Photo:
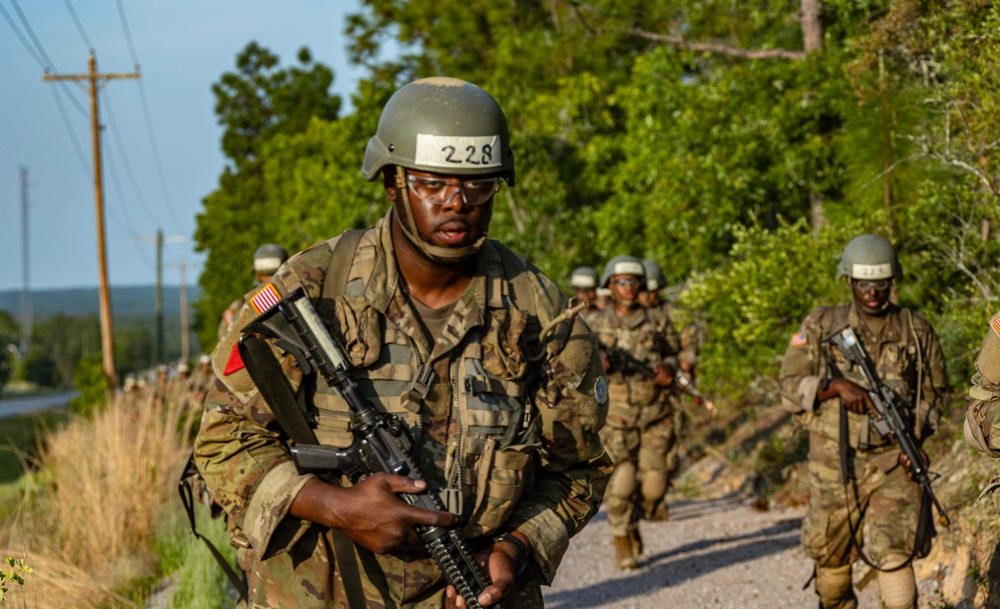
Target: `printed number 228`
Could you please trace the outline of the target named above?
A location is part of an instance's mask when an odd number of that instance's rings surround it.
[[[492,146],[488,144],[484,144],[479,151],[475,145],[468,145],[464,150],[467,154],[463,161],[460,154],[456,159],[457,149],[453,146],[444,146],[441,151],[447,153],[445,160],[450,163],[461,164],[484,165],[488,165],[492,163]]]

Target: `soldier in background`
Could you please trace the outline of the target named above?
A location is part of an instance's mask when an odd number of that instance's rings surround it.
[[[673,324],[661,314],[655,314],[638,303],[638,295],[645,287],[645,271],[640,259],[630,256],[618,256],[607,262],[600,286],[610,288],[614,304],[593,317],[589,322],[604,350],[603,363],[608,374],[610,403],[607,424],[601,436],[615,467],[604,499],[615,550],[615,564],[620,569],[637,569],[636,558],[643,552],[638,520],[661,521],[669,517],[665,494],[669,488],[666,458],[675,440],[673,413],[679,408],[679,397],[672,387],[674,372],[678,365],[679,339]],[[656,375],[651,379],[619,357],[612,357],[612,349],[619,349]]]
[[[661,292],[667,285],[661,266],[654,260],[645,258],[642,262],[646,275],[645,289],[640,292],[638,299],[641,304],[649,309],[653,315],[663,316],[662,323],[670,323],[677,327],[678,320],[675,314],[679,310],[669,301],[661,298]],[[696,369],[701,346],[701,334],[699,326],[692,320],[688,319],[678,330],[680,349],[678,356],[679,368],[694,381]],[[684,437],[689,417],[684,407],[677,407],[674,412],[674,432],[675,440],[666,458],[668,480],[673,480],[680,468],[680,454],[682,447],[681,439]]]
[[[253,271],[255,276],[254,287],[260,286],[269,281],[277,270],[288,258],[287,252],[282,246],[275,244],[266,244],[261,246],[254,252],[253,261]],[[217,333],[220,340],[226,334],[236,315],[245,303],[245,298],[241,297],[229,305],[222,316]]]
[[[967,409],[964,433],[967,443],[978,451],[994,459],[1000,458],[1000,311],[989,318],[989,325],[979,354],[975,363],[977,373],[973,376],[969,394],[972,401]],[[997,512],[1000,512],[1000,470],[999,468],[979,497],[990,494]]]
[[[815,561],[815,585],[822,609],[852,609],[858,606],[850,571],[868,535],[864,550],[879,567],[877,574],[882,604],[889,609],[916,608],[917,591],[910,555],[914,550],[921,500],[920,487],[909,479],[909,462],[894,441],[875,432],[868,415],[873,408],[864,376],[837,350],[823,347],[823,339],[848,325],[854,329],[884,382],[899,396],[904,416],[909,416],[919,444],[936,430],[948,384],[942,350],[932,327],[922,316],[890,302],[890,294],[901,271],[893,246],[879,235],[861,235],[847,244],[838,267],[838,277],[845,277],[854,297],[851,302],[819,307],[806,318],[790,342],[781,371],[782,404],[809,430],[810,505],[801,530],[805,552]],[[849,480],[842,479],[842,471],[847,471]]]
[[[595,301],[597,296],[598,280],[599,279],[597,271],[592,267],[586,266],[582,266],[573,270],[570,277],[570,285],[573,289],[577,298],[588,305],[580,313],[581,317],[585,320],[600,310],[597,306]]]
[[[611,291],[604,287],[599,287],[595,290],[596,294],[594,304],[598,310],[604,310],[610,306],[613,301]]]

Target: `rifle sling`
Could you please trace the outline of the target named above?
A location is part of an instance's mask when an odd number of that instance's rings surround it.
[[[190,470],[196,470],[192,455],[185,467],[185,469],[178,486],[178,491],[190,524],[190,530],[193,535],[204,542],[215,559],[236,591],[240,600],[245,604],[248,602],[248,590],[247,583],[244,577],[238,575],[222,554],[210,540],[199,533],[196,529],[193,490],[189,481],[189,473],[194,473]]]
[[[265,341],[255,336],[246,336],[239,343],[240,354],[253,381],[272,410],[280,426],[294,442],[302,444],[319,444],[312,429],[272,351]],[[355,544],[340,530],[330,529],[334,553],[350,609],[363,609],[367,606],[358,561],[354,550],[364,563],[370,578],[385,580],[377,563],[367,550]],[[346,260],[340,260],[338,255],[344,256],[344,252],[349,252],[352,260],[364,230],[351,230],[344,233],[334,246],[331,257],[331,266],[325,282],[324,297],[334,298],[344,293],[351,266]]]

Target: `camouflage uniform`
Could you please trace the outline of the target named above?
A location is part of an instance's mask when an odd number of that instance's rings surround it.
[[[977,373],[973,377],[969,395],[972,401],[967,410],[964,432],[967,442],[978,451],[992,458],[1000,458],[1000,379],[1000,313],[996,313],[990,320],[990,325],[976,361]],[[983,491],[982,496],[991,494],[997,511],[1000,511],[1000,468]]]
[[[621,371],[612,370],[608,376],[610,403],[607,425],[601,435],[616,467],[605,498],[611,532],[614,537],[634,536],[639,516],[654,520],[665,519],[667,511],[665,497],[668,482],[665,458],[675,441],[674,414],[679,407],[679,397],[675,389],[658,387],[653,380],[639,374],[624,375]],[[619,347],[650,366],[665,363],[676,369],[678,365],[679,337],[670,320],[643,307],[637,307],[624,316],[619,316],[612,305],[593,318],[591,323],[600,343],[610,347]],[[636,501],[641,501],[641,513],[636,510]]]
[[[541,607],[540,583],[550,584],[570,539],[596,513],[612,466],[597,436],[607,414],[607,385],[590,331],[581,321],[562,322],[538,345],[539,328],[565,308],[565,299],[546,277],[498,243],[489,240],[477,254],[477,274],[456,304],[442,332],[431,341],[400,286],[390,230],[391,213],[363,236],[353,260],[331,260],[334,240],[316,245],[289,260],[271,281],[282,295],[302,286],[334,333],[341,337],[361,390],[408,423],[418,445],[420,466],[431,487],[443,488],[442,497],[462,515],[463,533],[474,547],[483,547],[498,530],[516,530],[532,540],[532,566],[505,602],[506,607]],[[217,500],[240,528],[256,556],[250,597],[253,607],[344,608],[349,606],[328,529],[288,516],[293,498],[312,476],[297,474],[273,415],[243,370],[224,374],[238,331],[233,331],[212,355],[219,379],[209,395],[195,451],[197,463]],[[443,607],[445,586],[440,570],[426,554],[376,556],[355,545],[362,566],[363,592],[370,607]],[[353,440],[347,404],[320,378],[311,399],[317,439],[323,444],[346,447]],[[352,264],[344,294],[333,300],[324,279],[332,265]],[[296,389],[302,378],[286,354],[282,365]],[[253,316],[247,306],[234,325],[240,327]]]
[[[849,488],[842,478],[839,449],[841,405],[837,397],[816,404],[816,394],[824,378],[831,378],[821,341],[831,333],[849,324],[857,333],[885,383],[910,405],[907,409],[919,442],[936,430],[948,382],[941,348],[933,329],[922,316],[890,303],[877,336],[863,320],[854,302],[817,308],[806,318],[786,352],[781,373],[782,403],[810,432],[809,466],[810,476],[810,501],[801,536],[806,553],[817,562],[819,589],[822,583],[822,570],[848,570],[858,554],[851,541],[850,524],[858,534],[857,545],[862,545],[861,532],[867,522],[868,535],[866,551],[879,565],[891,567],[899,563],[894,557],[908,557],[913,547],[920,503],[920,487],[908,479],[903,468],[898,466],[900,451],[896,443],[878,435],[869,423],[869,416],[845,410],[848,426],[849,466],[857,482]],[[864,388],[868,384],[835,347],[826,352],[844,377]],[[821,607],[856,607],[856,600],[849,583],[837,601],[821,598]]]
[[[218,339],[221,341],[226,335],[235,318],[246,303],[246,298],[239,298],[231,303],[223,313],[221,317],[217,332]]]

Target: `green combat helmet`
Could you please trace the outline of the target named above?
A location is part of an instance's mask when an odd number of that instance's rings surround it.
[[[632,275],[641,278],[645,278],[645,270],[642,262],[639,258],[628,255],[623,255],[612,258],[606,265],[601,280],[600,286],[606,288],[612,276],[617,275]]]
[[[598,275],[595,268],[587,266],[582,266],[573,270],[570,277],[570,286],[575,289],[596,289],[598,286]]]
[[[845,247],[838,268],[837,279],[846,276],[856,279],[875,280],[897,278],[902,275],[902,270],[897,257],[896,251],[890,242],[882,236],[871,234],[857,236]]]
[[[649,259],[645,259],[641,261],[645,271],[646,281],[646,291],[653,292],[657,292],[665,287],[666,280],[661,267],[655,260]]]
[[[288,258],[287,252],[282,246],[275,244],[266,244],[261,246],[254,252],[253,259],[253,271],[258,274],[273,275],[278,269]]]
[[[396,167],[395,184],[401,193],[408,222],[400,222],[406,237],[431,259],[448,262],[464,259],[474,254],[485,240],[485,236],[475,244],[462,248],[444,248],[428,244],[416,234],[407,188],[404,168],[430,172],[457,175],[500,175],[510,187],[514,185],[514,156],[510,149],[507,122],[502,109],[493,97],[480,87],[462,80],[444,77],[434,77],[415,81],[404,86],[394,93],[383,108],[376,133],[368,142],[362,166],[362,177],[373,182],[386,167]]]

